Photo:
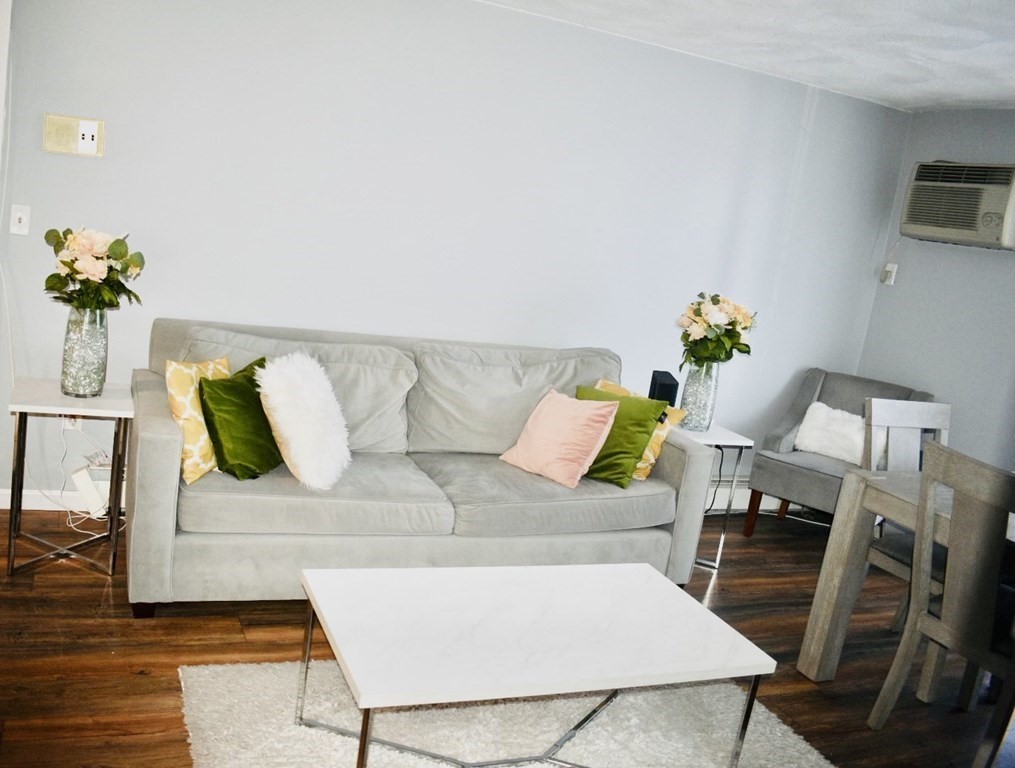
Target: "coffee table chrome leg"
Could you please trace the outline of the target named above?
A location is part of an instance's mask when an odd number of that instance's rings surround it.
[[[307,619],[305,624],[303,644],[303,653],[301,663],[295,717],[295,724],[300,725],[304,724],[303,716],[311,653],[313,632],[316,621],[316,614],[312,602],[308,599]]]
[[[760,682],[761,676],[756,674],[752,679],[747,697],[745,703],[740,726],[738,732],[729,764],[729,768],[736,768],[739,763],[740,756]]]
[[[359,745],[357,759],[356,768],[366,768],[367,760],[367,756],[370,740],[371,715],[372,711],[369,707],[362,711],[362,719],[359,740]]]

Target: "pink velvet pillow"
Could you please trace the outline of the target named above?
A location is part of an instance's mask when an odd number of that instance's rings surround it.
[[[516,444],[499,457],[503,460],[528,472],[541,475],[570,488],[576,487],[580,479],[588,470],[606,440],[614,421],[619,402],[577,400],[551,389],[539,402],[528,419]]]

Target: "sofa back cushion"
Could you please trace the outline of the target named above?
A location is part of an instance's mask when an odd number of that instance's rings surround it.
[[[420,342],[412,347],[420,377],[408,396],[409,430],[409,450],[415,452],[452,452],[502,454],[515,443],[531,413],[542,397],[552,388],[572,395],[578,385],[593,386],[601,377],[616,380],[620,373],[620,358],[610,350],[596,348],[550,349]]]
[[[416,367],[410,355],[393,347],[372,344],[302,341],[273,338],[209,327],[194,329],[186,348],[184,360],[197,361],[228,357],[231,369],[236,370],[263,356],[271,358],[302,350],[319,360],[324,367],[332,384],[346,420],[349,432],[349,449],[355,451],[405,453],[407,445],[406,396],[417,378]]]

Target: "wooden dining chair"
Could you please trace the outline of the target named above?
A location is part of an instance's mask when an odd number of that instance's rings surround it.
[[[916,697],[924,701],[930,701],[948,649],[967,659],[967,670],[978,666],[1014,686],[1010,629],[1013,618],[1009,609],[1007,617],[998,613],[998,595],[1002,592],[1001,569],[1009,518],[1015,511],[1015,473],[998,469],[931,441],[924,445],[920,498],[917,513],[909,615],[892,666],[867,722],[870,728],[881,729],[898,699],[923,639],[930,640]],[[944,524],[959,535],[948,536],[948,564],[940,599],[931,596],[931,558],[935,531]],[[939,486],[952,490],[953,498],[950,520],[933,513],[933,498]]]
[[[928,438],[947,446],[950,426],[951,405],[943,403],[867,398],[865,402],[865,438],[862,462],[865,469],[893,471],[919,471],[923,444]],[[905,581],[910,582],[914,536],[913,532],[887,523],[880,528],[880,536],[873,541],[868,554],[868,562]],[[941,545],[935,545],[932,574],[932,593],[940,594],[946,558],[946,549]],[[896,612],[891,624],[892,631],[901,631],[908,611],[908,590]]]

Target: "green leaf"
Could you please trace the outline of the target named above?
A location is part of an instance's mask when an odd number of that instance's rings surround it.
[[[139,271],[144,269],[145,264],[144,255],[140,252],[136,252],[129,255],[123,262],[127,268],[135,268]]]
[[[70,282],[67,276],[62,275],[58,273],[53,273],[45,278],[45,291],[61,292],[67,289]]]
[[[108,307],[119,307],[119,300],[117,294],[108,286],[104,284],[99,284],[99,288],[101,297]]]
[[[121,238],[111,242],[108,248],[108,252],[109,258],[118,261],[127,258],[129,252],[125,241]]]

